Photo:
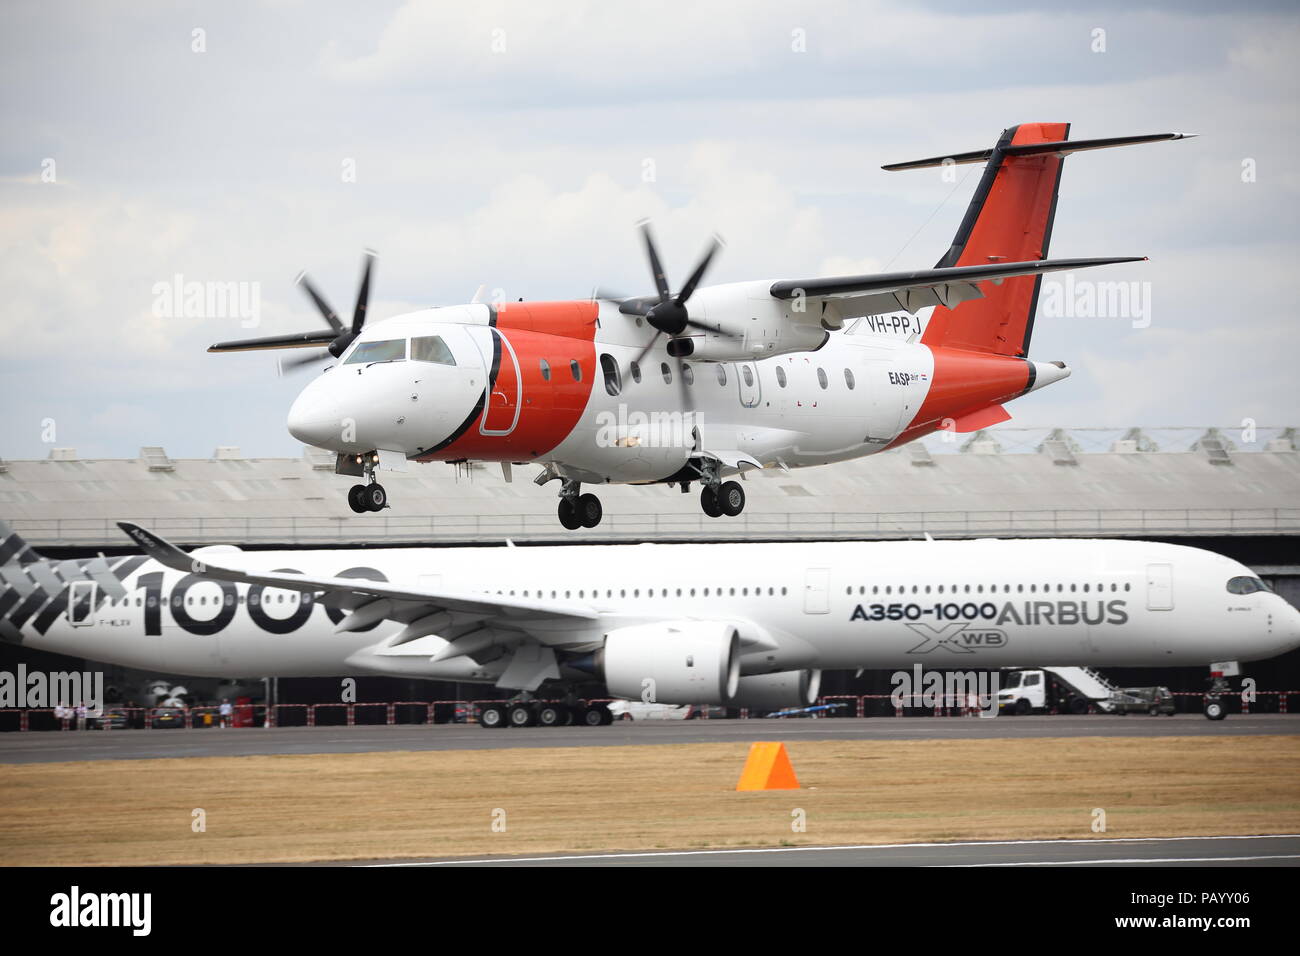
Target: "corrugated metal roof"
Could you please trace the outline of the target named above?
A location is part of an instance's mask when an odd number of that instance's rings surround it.
[[[594,531],[564,532],[555,518],[555,483],[539,489],[531,480],[536,468],[515,467],[513,483],[506,483],[496,465],[410,464],[408,472],[382,475],[393,507],[380,514],[352,514],[343,497],[352,480],[319,468],[321,456],[313,449],[294,459],[167,459],[170,470],[156,470],[157,459],[9,460],[0,476],[0,514],[35,545],[119,546],[125,541],[113,522],[133,520],[185,543],[337,544],[518,539],[763,538],[791,536],[1048,535],[1300,534],[1300,453],[1290,450],[1231,452],[1231,468],[1216,463],[1202,451],[1129,453],[1070,451],[1076,464],[1062,468],[1054,454],[948,454],[931,443],[928,467],[917,467],[915,446],[833,465],[783,472],[778,469],[749,473],[746,512],[738,518],[709,519],[700,512],[697,494],[683,495],[675,487],[610,485],[594,488],[605,504],[605,521]],[[1041,447],[1049,432],[1043,429],[1028,451]]]

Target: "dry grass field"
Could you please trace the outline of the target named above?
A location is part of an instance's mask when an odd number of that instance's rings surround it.
[[[748,745],[727,743],[613,747],[196,758],[11,765],[0,767],[0,862],[7,865],[236,863],[553,852],[1023,838],[1089,838],[1094,807],[1106,810],[1107,837],[1300,832],[1300,736],[1089,738],[1009,740],[805,742],[789,746],[803,790],[779,792],[734,793]],[[206,832],[193,832],[193,810],[204,810]],[[806,831],[791,830],[796,808],[806,813]]]

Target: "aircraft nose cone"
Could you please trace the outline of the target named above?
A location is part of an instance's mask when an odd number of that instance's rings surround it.
[[[342,416],[336,403],[330,399],[314,383],[301,392],[291,406],[287,418],[287,428],[291,435],[305,444],[330,449],[341,443],[343,425]]]

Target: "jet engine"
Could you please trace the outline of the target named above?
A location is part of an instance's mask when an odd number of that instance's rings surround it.
[[[730,702],[731,706],[749,708],[757,710],[775,710],[790,707],[803,707],[815,704],[820,690],[821,670],[805,669],[744,677],[740,678],[736,694]]]
[[[612,696],[635,700],[641,699],[668,704],[729,704],[743,681],[740,677],[739,635],[735,626],[725,622],[680,620],[625,627],[609,632],[598,655],[599,670]]]

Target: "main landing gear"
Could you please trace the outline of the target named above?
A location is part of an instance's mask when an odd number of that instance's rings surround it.
[[[745,491],[739,482],[731,480],[717,485],[704,485],[701,490],[700,501],[703,512],[710,517],[737,516],[741,514],[746,502]]]
[[[551,727],[574,725],[587,726],[605,726],[611,724],[613,719],[607,705],[600,703],[585,705],[580,702],[571,703],[526,701],[485,704],[480,711],[479,722],[482,727],[489,729],[536,726]]]
[[[580,528],[594,528],[599,524],[603,516],[603,508],[598,497],[591,493],[581,494],[579,481],[565,480],[562,487],[558,509],[558,515],[561,525],[568,530],[576,530]]]

